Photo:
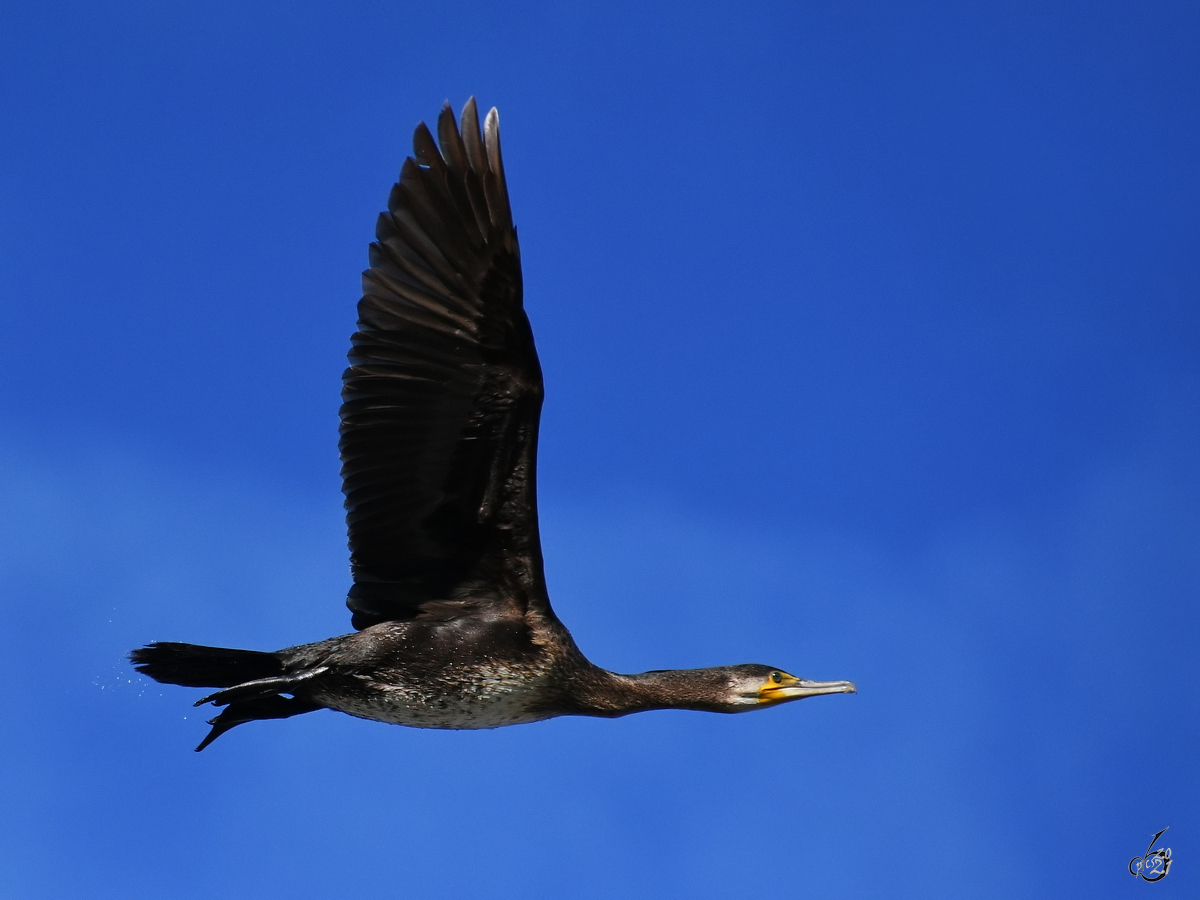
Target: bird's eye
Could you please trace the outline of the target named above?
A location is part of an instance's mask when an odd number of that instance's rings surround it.
[[[783,678],[782,673],[776,671],[771,673],[770,678],[774,683],[778,684],[782,682]]]

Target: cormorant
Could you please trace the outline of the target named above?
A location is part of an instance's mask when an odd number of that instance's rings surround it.
[[[254,720],[284,718],[324,708],[397,725],[454,729],[489,728],[567,715],[611,717],[670,707],[733,714],[820,694],[855,692],[852,682],[803,680],[771,666],[752,664],[622,675],[602,669],[586,659],[551,608],[544,579],[535,496],[536,444],[544,388],[533,336],[522,302],[522,271],[501,156],[498,113],[492,108],[481,133],[473,97],[462,110],[461,132],[447,103],[437,119],[438,144],[423,122],[415,129],[413,157],[406,159],[377,226],[344,380],[340,447],[353,581],[347,600],[355,632],[273,653],[167,642],[154,642],[129,654],[139,671],[162,683],[221,689],[197,702],[223,707],[197,751],[234,726]]]

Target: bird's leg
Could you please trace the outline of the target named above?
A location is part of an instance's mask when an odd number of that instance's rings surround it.
[[[198,707],[206,703],[222,706],[240,701],[265,698],[282,693],[293,693],[296,686],[329,670],[327,666],[319,666],[294,675],[280,676],[253,680],[220,690],[195,702],[194,706]]]
[[[320,704],[298,698],[287,698],[277,694],[269,697],[241,700],[230,703],[218,716],[207,722],[213,726],[210,732],[194,750],[201,751],[225,732],[238,725],[255,720],[285,718],[317,710],[324,707]]]

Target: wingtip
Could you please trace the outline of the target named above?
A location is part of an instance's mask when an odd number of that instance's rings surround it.
[[[467,100],[463,106],[460,115],[460,130],[465,134],[468,130],[472,129],[478,132],[479,128],[479,122],[477,105],[475,97],[471,96]]]
[[[499,180],[502,206],[506,209],[502,216],[511,222],[511,212],[508,208],[507,189],[504,183],[505,177],[500,146],[499,123],[499,114],[497,108],[493,107],[486,116],[484,131],[484,141],[489,169]]]
[[[437,148],[437,144],[426,123],[422,120],[413,131],[413,155],[423,165],[429,166],[434,165],[441,161],[441,155]]]
[[[485,145],[489,150],[493,152],[498,152],[499,142],[499,115],[497,107],[492,107],[485,118],[484,129],[484,139]],[[492,151],[492,148],[497,148],[497,151]]]

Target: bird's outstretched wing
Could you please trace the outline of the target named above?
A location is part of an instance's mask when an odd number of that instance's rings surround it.
[[[482,603],[546,604],[535,496],[536,442],[544,386],[531,330],[523,308],[520,260],[501,157],[497,111],[490,111],[481,136],[474,98],[463,108],[461,133],[447,103],[437,120],[440,151],[424,122],[415,130],[413,158],[407,158],[378,223],[358,312],[359,320],[344,378],[340,450],[354,585],[347,600],[356,627],[452,610],[470,596],[473,609]]]

